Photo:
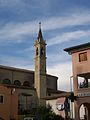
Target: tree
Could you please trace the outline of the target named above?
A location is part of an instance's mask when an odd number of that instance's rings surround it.
[[[64,120],[64,118],[60,117],[62,116],[57,115],[52,111],[51,106],[46,106],[48,107],[42,106],[38,106],[40,107],[37,107],[35,111],[34,110],[35,114],[35,117],[36,115],[38,119],[41,120]]]

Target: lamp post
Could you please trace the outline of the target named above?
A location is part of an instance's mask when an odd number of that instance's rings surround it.
[[[73,76],[70,76],[70,92],[72,92],[72,80]]]
[[[72,80],[73,76],[70,76],[70,93],[71,91],[70,100],[70,108],[71,108],[70,112],[71,110],[70,115],[71,119],[75,118],[74,117],[74,94],[72,90]]]

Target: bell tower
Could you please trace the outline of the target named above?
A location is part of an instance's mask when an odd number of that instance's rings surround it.
[[[46,95],[46,44],[44,39],[43,38],[41,28],[41,23],[39,23],[39,29],[38,36],[35,42],[35,87],[37,92],[38,100],[38,104],[41,105],[45,105],[45,100],[41,99],[44,98]]]

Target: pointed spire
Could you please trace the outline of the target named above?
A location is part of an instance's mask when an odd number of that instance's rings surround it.
[[[41,28],[41,22],[39,22],[39,31]]]
[[[41,22],[39,22],[39,31],[37,39],[40,40],[38,39],[43,40],[43,38],[41,28]]]

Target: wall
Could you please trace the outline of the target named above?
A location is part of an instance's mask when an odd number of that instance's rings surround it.
[[[10,120],[10,116],[13,116],[11,117],[16,118],[17,116],[17,114],[18,110],[17,112],[18,104],[18,99],[16,94],[12,94],[11,96],[11,89],[9,89],[6,87],[0,85],[0,95],[1,93],[4,97],[4,103],[0,104],[0,117],[4,118],[6,120]]]
[[[90,72],[90,65],[89,67],[90,63],[90,49],[88,50],[86,50],[78,52],[72,54],[72,59],[73,71],[73,75],[85,73]],[[79,62],[79,54],[83,52],[87,52],[87,61],[85,61]]]
[[[7,78],[11,80],[12,84],[14,83],[14,80],[19,80],[22,84],[23,86],[24,81],[29,81],[30,82],[30,86],[34,86],[34,72],[28,70],[24,70],[15,68],[10,69],[12,68],[9,69],[8,67],[0,67],[0,83],[5,79]],[[54,76],[48,75],[46,76],[47,84],[47,88],[49,88],[57,90],[57,80],[58,78]]]
[[[72,53],[72,59],[73,73],[73,79],[74,89],[74,93],[77,94],[78,85],[78,81],[77,76],[78,74],[89,73],[90,73],[90,49],[86,50],[85,50],[74,53]],[[79,54],[84,52],[87,52],[87,61],[85,61],[79,62]]]
[[[0,69],[0,81],[3,82],[1,81],[8,78],[8,80],[9,78],[12,84],[13,84],[15,80],[19,80],[23,86],[24,81],[29,81],[30,82],[30,86],[32,86],[34,83],[34,75],[31,73],[19,71],[17,69],[17,71],[6,69]]]
[[[47,76],[47,88],[49,88],[57,90],[57,79],[59,78],[51,76]]]

